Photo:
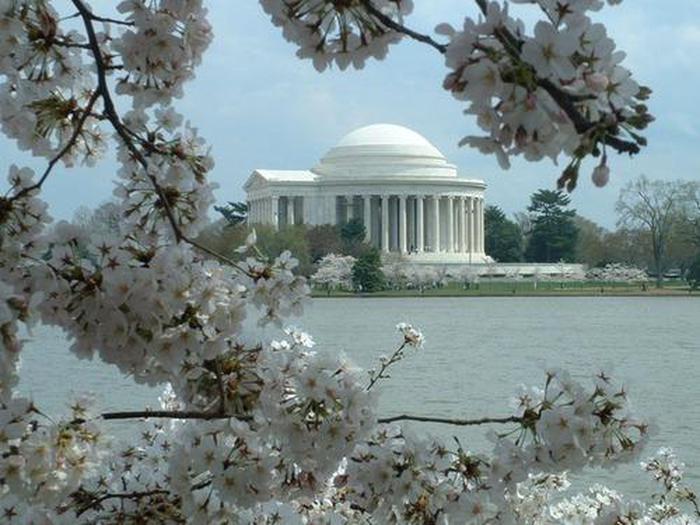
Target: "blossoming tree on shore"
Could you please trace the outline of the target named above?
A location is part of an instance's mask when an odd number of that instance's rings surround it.
[[[311,277],[311,282],[315,285],[325,289],[329,295],[332,290],[340,289],[345,290],[352,290],[352,273],[356,258],[352,256],[337,255],[332,253],[323,257],[318,263],[318,269]]]
[[[315,349],[310,335],[291,329],[280,330],[274,342],[258,338],[253,324],[283,326],[287,316],[301,313],[308,296],[308,285],[292,272],[296,262],[288,252],[271,261],[257,251],[252,235],[234,258],[224,257],[195,241],[214,198],[207,175],[213,163],[204,139],[172,108],[213,37],[201,0],[129,0],[119,3],[117,19],[97,13],[83,0],[69,1],[74,11],[62,16],[45,0],[0,0],[0,126],[20,147],[47,161],[39,175],[27,167],[7,166],[9,189],[0,198],[0,519],[4,523],[422,523],[694,523],[679,504],[699,516],[694,493],[682,485],[680,463],[666,450],[644,466],[663,485],[649,506],[600,487],[570,499],[554,499],[566,486],[566,472],[636,460],[649,435],[647,422],[630,410],[626,389],[602,371],[583,384],[561,370],[547,370],[541,386],[521,389],[509,416],[451,420],[419,415],[379,415],[376,410],[377,388],[407,351],[423,345],[421,331],[400,323],[398,348],[367,377],[341,356]],[[531,36],[500,2],[475,1],[482,18],[467,18],[461,30],[440,25],[445,44],[402,25],[412,6],[409,0],[260,0],[263,7],[320,70],[331,64],[360,67],[370,56],[381,58],[404,35],[429,44],[446,57],[449,73],[444,85],[469,107],[488,136],[464,140],[506,163],[512,154],[534,160],[566,154],[572,159],[560,182],[572,189],[583,157],[600,157],[593,182],[605,182],[608,150],[635,154],[644,140],[635,133],[651,119],[640,101],[649,94],[632,80],[604,27],[591,21],[586,12],[602,8],[601,0],[538,1],[544,15]],[[73,401],[67,414],[49,414],[16,392],[23,343],[17,331],[38,322],[63,329],[77,357],[101,359],[140,383],[163,387],[162,408],[104,413],[86,398]],[[122,221],[118,233],[100,235],[63,222],[48,231],[49,207],[40,195],[60,166],[96,164],[110,142],[115,145],[120,166],[115,192]],[[402,421],[427,421],[456,425],[493,425],[500,429],[489,455],[474,454],[462,445],[426,440],[401,428]],[[136,438],[125,444],[108,435],[106,420],[131,420]],[[81,30],[66,29],[67,22],[78,22]]]

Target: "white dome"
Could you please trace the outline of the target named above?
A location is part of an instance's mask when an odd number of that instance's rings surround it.
[[[374,178],[417,177],[456,177],[456,168],[449,164],[441,152],[423,136],[412,130],[402,126],[390,124],[374,124],[354,130],[341,139],[323,158],[320,163],[313,171],[319,175],[331,177],[370,177]]]
[[[337,143],[336,148],[340,148],[370,146],[404,146],[418,148],[424,152],[429,151],[436,157],[444,158],[441,152],[424,137],[418,133],[408,128],[402,126],[390,124],[374,124],[357,129],[348,134]]]

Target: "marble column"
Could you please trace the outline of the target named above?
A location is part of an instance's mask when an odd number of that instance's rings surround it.
[[[337,225],[337,216],[336,195],[329,195],[325,197],[325,208],[326,222],[332,225]]]
[[[271,223],[276,231],[279,227],[280,222],[279,219],[279,198],[274,195],[271,199]]]
[[[371,196],[366,194],[363,198],[363,211],[364,217],[363,224],[365,228],[365,242],[370,243],[372,239],[371,209]]]
[[[478,198],[474,198],[474,253],[479,253],[480,237],[480,228],[479,205]]]
[[[479,219],[479,240],[478,253],[484,253],[485,241],[484,243],[485,238],[484,217],[484,203],[483,199],[479,199],[479,211],[478,215]]]
[[[447,252],[454,252],[454,200],[452,196],[448,196],[447,199]]]
[[[424,250],[424,197],[420,195],[416,197],[416,216],[417,223],[416,228],[416,250],[421,254]]]
[[[309,204],[310,198],[305,196],[300,196],[300,201],[302,216],[302,223],[306,225],[311,224],[311,208],[312,208]]]
[[[295,218],[294,201],[294,197],[287,197],[286,199],[287,207],[287,211],[286,209],[287,215],[286,222],[288,227],[294,226]]]
[[[466,232],[465,221],[466,217],[465,204],[465,199],[463,196],[459,198],[458,210],[459,216],[459,221],[458,219],[459,228],[458,251],[463,254],[466,250]]]
[[[354,197],[352,196],[346,196],[345,198],[346,210],[346,222],[348,222],[354,219]]]
[[[437,253],[441,251],[440,248],[440,200],[439,196],[432,196],[433,204],[433,225],[432,223],[433,233],[432,239],[433,247],[433,252]]]
[[[406,196],[401,195],[399,198],[399,240],[398,245],[400,253],[406,253],[407,249],[407,215]]]
[[[381,244],[381,248],[383,252],[389,252],[389,231],[390,233],[389,224],[389,195],[381,195],[381,210],[382,216],[381,225],[382,233]]]
[[[467,196],[466,201],[466,250],[469,254],[473,252],[473,213],[472,198]]]

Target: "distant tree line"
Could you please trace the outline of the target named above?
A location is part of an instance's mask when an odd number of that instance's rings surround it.
[[[642,176],[623,187],[616,205],[617,229],[610,231],[572,210],[569,196],[565,192],[542,189],[534,193],[526,210],[509,218],[497,205],[488,206],[485,211],[485,252],[498,262],[583,263],[594,269],[614,264],[645,268],[659,280],[670,269],[679,269],[691,285],[700,288],[700,182],[651,180]],[[360,220],[354,219],[344,224],[312,226],[296,225],[275,230],[272,226],[256,225],[258,247],[263,254],[274,257],[289,249],[299,261],[298,273],[310,276],[317,270],[319,261],[326,255],[351,256],[357,260],[354,282],[359,289],[374,290],[384,285],[380,271],[381,259],[378,250],[364,242],[365,228]],[[200,240],[219,253],[235,257],[235,249],[243,243],[248,233],[247,208],[244,203],[231,202],[214,208],[222,215],[201,233]],[[115,213],[115,206],[108,202],[93,210],[82,207],[74,214],[74,222],[99,233],[118,232],[120,219]]]
[[[646,268],[659,282],[669,269],[678,269],[690,279],[700,277],[700,182],[651,180],[644,175],[623,187],[616,205],[617,229],[610,231],[577,214],[570,206],[570,198],[560,191],[540,190],[533,195],[525,213],[517,213],[512,220],[497,206],[488,206],[485,213],[485,238],[486,252],[498,262],[577,262],[600,268],[612,263]]]

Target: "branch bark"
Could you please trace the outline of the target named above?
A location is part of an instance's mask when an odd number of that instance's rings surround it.
[[[428,45],[434,48],[441,53],[444,54],[447,49],[447,45],[439,43],[427,35],[419,33],[397,22],[390,17],[386,15],[379,10],[372,4],[371,0],[363,0],[363,3],[368,12],[389,28],[405,35],[417,41]]]
[[[196,419],[201,420],[234,419],[242,421],[253,421],[252,415],[230,414],[218,410],[209,412],[203,411],[178,411],[156,410],[143,410],[141,411],[125,411],[104,413],[100,416],[105,420],[119,420],[155,418],[166,419]],[[475,426],[489,424],[523,423],[523,418],[515,416],[496,418],[487,417],[476,419],[466,419],[437,417],[404,414],[377,419],[377,423],[384,424],[406,421],[443,424],[455,426]]]
[[[109,412],[101,414],[102,419],[107,420],[147,419],[149,418],[172,419],[195,419],[204,420],[227,419],[237,419],[243,421],[253,421],[251,416],[235,414],[228,414],[219,410],[215,411],[179,411],[157,410],[143,410],[139,411],[127,411]]]
[[[396,416],[378,419],[378,423],[385,424],[402,421],[412,421],[416,422],[444,424],[456,426],[474,426],[488,424],[497,424],[520,423],[524,420],[520,417],[514,416],[499,418],[488,418],[488,417],[477,419],[458,419],[437,417],[419,416],[405,414]]]

